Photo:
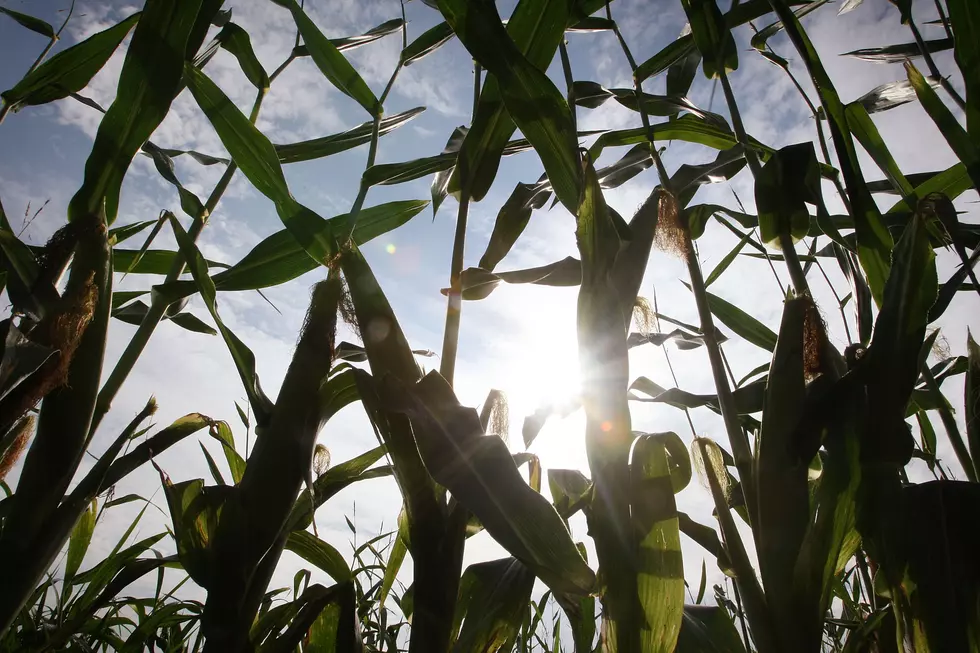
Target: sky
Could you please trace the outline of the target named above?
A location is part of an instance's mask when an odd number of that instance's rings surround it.
[[[491,388],[504,390],[509,400],[511,450],[522,451],[521,423],[537,406],[575,396],[578,379],[575,316],[577,288],[501,285],[487,299],[463,305],[455,390],[463,404],[479,408]],[[67,202],[78,187],[101,114],[77,101],[67,99],[11,114],[0,126],[0,196],[15,229],[27,221],[22,238],[40,245],[64,222]],[[153,420],[160,427],[191,411],[231,423],[240,451],[247,438],[234,404],[246,405],[238,376],[221,339],[161,323],[95,436],[91,452],[97,455],[153,394],[161,407]],[[449,271],[457,203],[449,197],[434,217],[429,207],[407,224],[362,248],[414,349],[441,350]],[[455,40],[401,72],[385,106],[387,116],[420,106],[426,111],[380,140],[378,163],[403,161],[439,153],[455,127],[470,122],[473,64],[463,47]],[[855,49],[909,42],[913,38],[888,0],[868,0],[841,17],[833,1],[803,21],[845,103],[881,84],[905,78],[902,66],[876,64],[836,55]],[[265,292],[220,293],[218,303],[224,322],[253,350],[264,389],[274,398],[289,362],[313,284],[326,275],[320,269]],[[359,105],[333,88],[309,59],[298,59],[274,82],[256,125],[275,143],[289,143],[344,131],[370,119]],[[748,133],[776,148],[815,139],[814,121],[786,75],[749,48],[750,27],[736,29],[740,65],[731,78]],[[205,257],[232,265],[265,237],[283,228],[272,204],[237,173],[198,243]],[[348,516],[356,527],[358,543],[394,527],[401,501],[393,480],[380,478],[355,485],[336,496],[317,512],[318,533],[350,559]],[[322,160],[288,165],[284,168],[293,196],[326,218],[349,211],[368,152],[364,146]],[[917,102],[874,115],[874,121],[904,173],[942,170],[957,160]],[[680,3],[616,0],[611,8],[637,61],[645,60],[675,38],[686,25]],[[561,206],[535,211],[523,236],[497,270],[521,269],[576,255],[573,218]],[[766,262],[741,256],[710,289],[778,331],[782,300]],[[533,152],[505,159],[487,197],[470,207],[464,266],[478,264],[498,211],[516,183],[536,181],[543,168]],[[256,54],[269,73],[287,58],[296,31],[288,12],[272,3],[226,0],[235,21],[250,33]],[[574,79],[620,88],[632,85],[628,64],[612,33],[571,33],[567,37]],[[117,225],[156,218],[162,209],[172,210],[187,227],[175,190],[156,173],[148,157],[137,156],[124,182]],[[401,14],[398,0],[309,0],[305,9],[330,38],[355,35]],[[221,142],[189,93],[184,91],[151,139],[162,147],[225,155]],[[694,300],[683,285],[687,272],[679,259],[654,251],[639,294],[658,301],[661,313],[697,324]],[[583,415],[550,420],[530,449],[547,468],[586,468]],[[376,446],[375,434],[358,403],[333,417],[319,435],[337,464]],[[13,87],[46,44],[46,40],[0,15],[0,88]],[[78,1],[55,52],[121,20],[139,8],[131,3]],[[402,47],[399,33],[345,54],[377,95],[385,87]],[[173,481],[210,477],[198,441],[223,465],[220,447],[202,432],[156,458]],[[154,502],[139,526],[140,537],[160,532],[169,522],[158,476],[149,464],[118,484],[117,497],[134,491]],[[939,324],[953,354],[964,354],[967,326],[976,326],[980,308],[976,293],[959,293]],[[669,406],[632,402],[633,430],[648,432],[676,431],[689,444],[693,435],[683,413]],[[667,348],[679,388],[700,393],[714,392],[705,352]],[[205,71],[245,113],[255,93],[232,56],[221,49]],[[746,169],[730,182],[701,187],[693,203],[715,203],[754,212],[752,179]],[[140,507],[137,503],[112,508],[98,528],[83,569],[105,556]],[[577,109],[580,130],[640,127],[639,116],[611,101],[594,110]],[[628,218],[658,183],[653,168],[606,194],[607,202]],[[662,349],[649,346],[630,351],[630,377],[647,376],[666,388],[674,385]],[[223,170],[178,156],[177,177],[204,201]],[[833,294],[815,269],[809,278],[835,344],[841,350],[848,344]],[[711,270],[738,240],[714,221],[697,244],[703,269]],[[124,51],[122,47],[82,93],[106,107],[112,101]],[[409,183],[371,189],[365,206],[403,199],[429,199],[429,177]],[[766,352],[734,337],[723,346],[737,378],[767,360]],[[60,26],[68,0],[1,0],[3,7],[34,14]],[[703,523],[712,522],[710,494],[695,481],[677,497],[678,506]],[[663,157],[668,170],[712,160],[716,153],[701,146],[672,143]],[[689,96],[696,105],[728,116],[721,89],[699,73]],[[441,19],[436,11],[416,0],[405,5],[409,42]],[[136,328],[114,319],[110,327],[104,376],[110,371]],[[691,414],[697,433],[728,444],[719,415],[697,408]],[[467,543],[466,564],[501,557],[504,552],[484,532]],[[804,67],[784,34],[769,40],[814,98]],[[684,537],[685,577],[696,588],[705,552]],[[309,566],[287,552],[270,587],[288,586],[296,569]],[[914,5],[925,38],[943,37],[941,27],[922,24],[936,17],[931,3]],[[116,289],[146,289],[163,278],[143,275],[116,276]],[[955,202],[965,222],[977,222],[976,194],[970,191]],[[950,51],[935,56],[940,68],[959,90],[963,88]],[[836,265],[829,259],[823,269],[842,297],[849,290]],[[956,473],[960,469],[939,425],[939,457]],[[940,281],[956,268],[954,257],[939,253]],[[861,150],[866,178],[877,180],[883,175]],[[962,406],[962,377],[943,387]],[[187,309],[210,324],[205,306],[195,297]],[[560,89],[565,88],[557,56],[548,72]],[[645,92],[664,93],[664,78],[646,81]],[[832,214],[842,209],[829,184],[824,189]],[[174,249],[174,238],[163,232],[153,247]],[[597,164],[613,163],[626,150],[610,149]],[[930,478],[924,466],[913,463],[911,475],[920,481]],[[575,519],[573,537],[586,540],[584,520]],[[709,582],[720,582],[721,574],[709,558]],[[897,197],[878,194],[879,206],[886,210]],[[497,2],[502,16],[510,15],[514,2]],[[426,369],[438,369],[438,358],[419,359]],[[786,272],[777,264],[779,284],[788,284]],[[313,580],[330,584],[324,574],[314,569]],[[773,21],[771,14],[755,22],[758,29]],[[174,549],[166,539],[158,546],[166,554]]]

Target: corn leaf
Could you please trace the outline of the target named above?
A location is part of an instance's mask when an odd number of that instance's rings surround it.
[[[756,451],[757,522],[753,524],[761,574],[767,597],[784,646],[802,648],[794,604],[793,570],[809,521],[808,461],[796,454],[795,440],[806,394],[804,367],[804,351],[808,343],[804,343],[805,321],[814,317],[806,313],[815,309],[808,298],[795,298],[785,301],[779,335],[769,372],[761,432]]]
[[[298,530],[290,533],[287,538],[285,548],[317,567],[339,583],[345,582],[351,579],[351,571],[343,557],[333,546],[306,531]]]
[[[341,133],[310,140],[287,144],[280,144],[274,146],[281,163],[286,164],[318,159],[350,149],[370,142],[375,124],[371,121]],[[380,121],[378,132],[379,136],[386,134],[407,122],[424,111],[425,107],[419,107],[384,118]]]
[[[201,1],[188,2],[177,6],[161,0],[147,3],[134,32],[120,75],[116,96],[99,125],[92,151],[86,163],[84,182],[69,204],[69,220],[98,211],[104,199],[107,223],[111,224],[116,217],[123,178],[134,156],[168,113],[173,100],[180,91],[184,63],[183,58],[203,6]]]
[[[98,511],[98,504],[97,499],[92,499],[87,510],[84,511],[72,530],[69,542],[65,565],[65,584],[70,583],[78,570],[90,545],[96,522]]]
[[[947,5],[954,38],[954,54],[955,60],[962,74],[966,92],[966,115],[967,131],[975,149],[980,149],[980,82],[974,72],[980,68],[980,46],[977,42],[977,36],[980,32],[980,9],[977,4],[966,0],[950,0]]]
[[[868,112],[862,104],[855,102],[845,106],[844,114],[850,131],[857,139],[882,171],[898,193],[910,203],[915,203],[915,192],[911,184],[901,171],[885,144]]]
[[[26,28],[50,39],[58,39],[52,26],[47,22],[32,16],[3,7],[0,7],[0,13],[5,14],[22,26]]]
[[[578,145],[571,113],[562,95],[539,66],[544,67],[554,54],[567,22],[567,3],[551,2],[531,8],[531,2],[520,3],[506,31],[503,27],[494,4],[486,0],[467,2],[460,0],[440,0],[440,9],[463,44],[499,85],[499,97],[513,121],[536,149],[557,196],[570,211],[576,208],[580,191],[580,172],[577,153]],[[479,107],[476,120],[460,150],[461,166],[456,167],[459,174],[464,170],[474,177],[458,182],[475,201],[484,196],[495,174],[502,147],[514,129],[506,124],[497,125],[503,116],[499,107],[482,123]],[[481,96],[481,106],[492,107],[494,93],[487,88]],[[523,33],[525,21],[536,29]],[[518,45],[511,35],[516,33],[523,43]],[[485,137],[487,145],[479,144]]]
[[[185,80],[195,99],[207,116],[234,161],[256,189],[275,203],[278,214],[284,225],[301,245],[315,260],[324,263],[332,259],[338,249],[329,224],[317,214],[295,200],[290,193],[274,147],[237,108],[211,80],[193,66],[187,65],[185,69]]]
[[[229,22],[225,24],[215,38],[221,46],[236,58],[242,71],[253,86],[260,90],[267,90],[269,86],[269,79],[268,75],[254,53],[248,33],[238,25]]]
[[[339,90],[359,103],[372,117],[381,110],[377,99],[362,78],[335,45],[330,42],[306,14],[302,7],[294,0],[282,0],[282,4],[289,9],[311,57],[316,65],[327,79]]]
[[[451,39],[455,34],[447,22],[442,22],[429,29],[410,43],[401,53],[401,61],[404,66],[408,66],[420,60],[440,47]]]
[[[720,606],[689,605],[684,607],[683,618],[676,649],[676,653],[745,653],[745,647],[731,618],[726,610]]]
[[[643,651],[670,653],[674,651],[681,624],[684,600],[683,560],[681,554],[679,527],[674,494],[685,487],[691,478],[690,457],[679,437],[673,433],[640,436],[633,448],[630,470],[631,515],[638,551],[638,571],[637,588],[645,619],[642,623],[640,637]]]
[[[912,449],[912,439],[904,422],[908,400],[920,371],[919,353],[924,339],[930,309],[936,298],[938,285],[934,251],[929,241],[924,218],[916,214],[906,227],[894,253],[893,271],[889,276],[867,357],[867,365],[876,372],[867,389],[870,417],[878,427],[869,430],[868,446],[880,460],[892,462],[907,461]]]
[[[840,56],[848,56],[876,63],[888,64],[893,63],[902,63],[909,59],[923,56],[917,43],[911,42],[883,47],[860,49],[844,53]],[[944,39],[924,40],[926,52],[935,53],[951,49],[955,46],[952,38],[942,38]]]
[[[534,574],[517,559],[512,557],[470,565],[463,573],[459,603],[466,606],[465,618],[453,648],[454,653],[479,653],[485,651],[499,650],[517,635],[530,598],[535,579]]]
[[[710,79],[718,77],[725,71],[734,71],[738,66],[738,56],[734,39],[715,0],[682,0],[681,2],[690,25],[695,44],[702,57],[702,68],[704,75]]]
[[[844,112],[844,107],[834,86],[810,40],[784,0],[772,0],[772,5],[783,24],[787,34],[806,64],[809,75],[818,93],[830,127],[855,222],[858,254],[874,298],[880,305],[888,272],[893,241],[882,223],[880,213],[866,185]]]
[[[216,293],[215,287],[207,272],[207,266],[202,255],[177,220],[173,218],[172,226],[183,256],[205,303],[231,355],[239,374],[258,424],[267,424],[271,418],[273,405],[261,388],[256,371],[254,354],[231,330],[226,327],[217,310]]]
[[[921,74],[911,62],[906,62],[905,66],[908,77],[923,107],[932,119],[953,151],[966,168],[975,188],[980,186],[980,147],[976,146],[975,141],[980,139],[971,139],[971,137]]]
[[[137,12],[115,25],[95,34],[84,40],[54,55],[22,79],[12,88],[0,94],[5,103],[13,107],[42,104],[64,98],[83,89],[101,68],[140,18],[141,13]]]
[[[970,453],[976,467],[980,458],[980,348],[968,330],[967,339],[968,365],[964,390],[965,418]],[[980,477],[980,469],[977,469],[977,476]],[[932,450],[936,451],[934,445]]]

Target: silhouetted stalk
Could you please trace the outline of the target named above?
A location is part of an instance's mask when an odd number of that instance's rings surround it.
[[[961,111],[966,112],[966,102],[955,89],[946,78],[942,76],[929,51],[914,21],[910,14],[908,24],[912,32],[921,54],[929,70],[931,75],[938,79],[940,85],[957,105]]]
[[[459,176],[461,180],[461,186],[450,272],[450,283],[447,300],[447,308],[440,368],[440,374],[453,386],[460,328],[462,300],[461,275],[463,265],[466,229],[470,196],[469,183],[469,171],[464,169]],[[471,121],[475,119],[480,96],[482,66],[475,62],[474,75],[473,104]],[[461,157],[457,157],[457,166],[465,164]]]
[[[743,125],[733,91],[723,65],[719,67],[722,87],[729,109],[737,141],[742,145],[747,163],[754,178],[758,178],[762,171],[762,167],[757,154],[751,146]],[[788,225],[780,229],[779,242],[790,277],[797,295],[810,294],[806,278],[799,260]]]

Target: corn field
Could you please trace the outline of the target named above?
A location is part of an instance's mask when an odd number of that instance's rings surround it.
[[[663,0],[382,0],[390,19],[357,35],[337,36],[329,20],[350,5],[339,0],[259,0],[291,33],[274,68],[263,54],[273,30],[239,25],[233,0],[151,0],[80,35],[71,22],[102,8],[62,6],[5,3],[2,32],[34,46],[2,95],[0,143],[55,109],[83,112],[92,127],[63,212],[39,241],[16,225],[12,183],[0,190],[0,286],[5,291],[0,406],[0,651],[689,653],[980,652],[980,349],[968,329],[980,326],[976,264],[980,256],[980,1],[950,0]],[[495,375],[479,307],[520,293],[532,298],[517,326],[575,333],[548,358],[520,352],[575,387],[519,416],[527,401],[485,383]],[[306,308],[278,390],[259,383],[268,350],[218,311],[262,292]],[[178,390],[196,347],[212,351],[238,376],[241,402],[212,417],[193,405],[134,404],[135,383]],[[302,98],[275,93],[303,65],[316,83],[285,88],[329,97],[307,129],[357,113],[359,120],[315,138],[280,141],[274,117]],[[238,262],[222,263],[206,237],[217,229],[249,239],[256,234],[222,208],[247,192],[275,230],[250,240]],[[417,85],[419,72],[441,57],[458,61],[466,125],[448,126],[445,90]],[[391,520],[365,541],[337,495],[369,501],[376,483],[392,484]],[[441,295],[395,264],[431,238],[445,253]],[[188,119],[180,105],[206,120],[211,152],[173,148],[164,120]],[[819,54],[807,28],[820,18],[877,46]],[[547,221],[565,230],[567,250],[549,264],[521,265]],[[292,172],[318,163],[317,174],[356,175],[350,194],[314,204],[316,180]],[[128,188],[165,183],[168,201],[138,216]],[[877,62],[893,81],[851,94],[850,70]],[[437,110],[444,149],[420,149],[411,129]],[[888,117],[915,108],[928,128],[885,139]],[[872,9],[905,40],[881,43],[854,18]],[[654,39],[634,21],[656,26],[660,11],[687,22],[679,37]],[[106,107],[91,96],[93,82],[110,61],[122,61]],[[352,436],[341,415],[357,414],[372,447],[340,460]],[[341,552],[317,526],[327,517],[350,525],[351,552]],[[544,433],[579,453],[581,468],[552,466]],[[762,64],[789,84],[787,94],[765,95],[749,72]],[[178,332],[167,370],[147,363],[153,340]],[[898,151],[953,161],[945,169],[900,169]],[[443,325],[434,342],[406,326],[423,313]],[[380,75],[366,53],[397,45],[397,61]],[[776,130],[780,112],[806,110],[805,129]],[[574,314],[548,313],[546,296],[574,297]],[[186,478],[186,461],[201,456],[211,478]],[[185,181],[188,165],[208,170],[209,188]],[[276,291],[301,277],[313,283],[308,296]],[[771,325],[752,315],[764,300],[780,308]],[[708,381],[696,392],[677,383],[699,372]],[[964,326],[965,342],[948,342],[940,329]],[[498,558],[466,562],[490,540]],[[183,416],[159,426],[151,418],[163,408]],[[391,141],[414,155],[396,160],[384,152]],[[134,478],[159,494],[123,493]],[[4,146],[1,163],[13,165],[22,154]],[[521,424],[521,443],[509,440],[511,417]],[[741,285],[742,307],[721,296]],[[681,294],[660,283],[680,274]],[[474,383],[484,403],[467,405]],[[407,304],[412,286],[428,300]]]

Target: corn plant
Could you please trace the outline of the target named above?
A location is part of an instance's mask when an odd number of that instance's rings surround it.
[[[969,337],[966,356],[927,363],[939,331],[930,330],[959,292],[980,292],[973,269],[980,251],[977,226],[961,220],[952,201],[980,184],[979,6],[969,0],[935,2],[947,39],[924,40],[907,1],[894,3],[914,42],[847,54],[904,65],[906,78],[845,105],[800,20],[826,1],[750,0],[723,10],[715,0],[680,0],[691,29],[645,61],[637,62],[608,2],[520,0],[506,23],[491,0],[425,0],[445,21],[410,40],[405,13],[359,37],[329,40],[297,0],[273,0],[296,23],[296,45],[281,66],[268,75],[220,0],[181,4],[148,0],[142,12],[37,64],[4,96],[4,111],[77,96],[132,29],[116,99],[105,113],[66,225],[41,249],[21,243],[0,213],[0,244],[13,315],[7,320],[0,404],[1,449],[8,460],[30,443],[16,490],[0,506],[0,632],[5,646],[55,650],[81,641],[136,651],[145,646],[212,651],[558,651],[570,641],[576,652],[978,650],[978,538],[972,517],[980,503],[980,347]],[[452,388],[465,303],[486,298],[501,283],[578,286],[578,353],[588,472],[548,469],[549,501],[542,493],[542,462],[529,453],[512,453],[501,436],[502,395],[491,390],[481,412],[462,405]],[[158,324],[164,320],[220,336],[241,378],[255,424],[256,444],[243,458],[226,423],[192,413],[120,456],[154,408],[149,403],[70,492],[82,455]],[[410,344],[360,245],[407,222],[429,203],[414,199],[367,206],[369,189],[430,176],[433,211],[452,193],[458,200],[440,369],[424,372]],[[208,455],[214,485],[199,479],[174,483],[159,469],[173,527],[176,559],[110,556],[79,579],[75,574],[97,516],[98,497],[155,454],[204,427],[222,444],[231,482]],[[399,163],[377,163],[381,137],[420,111],[384,116],[385,103],[402,70],[455,37],[474,60],[471,125],[452,132],[443,153]],[[221,321],[218,293],[269,288],[315,270],[324,278],[312,288],[307,316],[275,403],[260,388],[253,352]],[[270,85],[297,57],[310,57],[326,81],[369,114],[367,122],[342,134],[277,146],[255,126]],[[750,46],[787,74],[814,117],[819,154],[811,141],[774,149],[746,132],[736,83],[740,53],[732,32],[770,16]],[[353,564],[316,534],[315,513],[330,497],[356,481],[392,475],[404,501],[396,530],[354,548]],[[195,244],[236,171],[272,202],[283,227],[236,264],[216,273]],[[228,160],[190,153],[226,171],[205,203],[179,183],[169,151],[147,140],[184,88],[190,93],[228,151]],[[326,219],[291,195],[282,165],[319,158],[367,143],[366,165],[349,213]],[[938,173],[903,175],[870,115],[914,100],[931,118],[960,163]],[[707,289],[747,247],[790,277],[777,332]],[[577,254],[539,268],[496,272],[536,210],[553,200],[574,216]],[[545,172],[536,182],[519,184],[501,208],[478,267],[463,268],[470,204],[485,199],[505,155],[533,149]],[[126,168],[141,150],[176,191],[189,228],[175,215],[112,229]],[[706,352],[715,392],[702,396],[630,374],[630,348],[672,342]],[[633,88],[610,88],[574,77],[566,34],[594,31],[616,42],[632,72]],[[668,254],[684,261],[700,324],[680,323],[640,296],[649,262]],[[380,446],[330,469],[317,459],[317,439],[337,410],[359,401]],[[207,595],[204,602],[114,599],[123,586],[165,564],[178,564]],[[113,273],[149,271],[147,246],[166,227],[178,243],[148,304],[112,290]],[[402,53],[381,96],[376,96],[342,51],[398,33]],[[681,534],[702,546],[728,579],[707,605],[705,570],[693,605],[686,605]],[[634,432],[630,401],[664,402],[687,412],[693,434],[690,450],[677,432]],[[246,116],[208,76],[207,63],[219,47],[234,55],[257,95]],[[755,213],[692,202],[700,185],[729,180],[745,168],[753,178]],[[336,581],[325,587],[299,572],[289,601],[268,586],[284,550],[293,551]],[[604,195],[650,167],[659,181],[629,221],[608,205]],[[577,112],[612,101],[635,113],[638,127],[582,133]],[[737,381],[724,353],[725,330],[771,353],[770,362]],[[738,235],[739,243],[706,277],[696,243],[715,221]],[[717,529],[678,511],[674,495],[688,488],[696,470],[712,499]],[[106,328],[111,316],[140,325],[100,390]],[[831,288],[850,346],[835,349],[813,290],[816,269]],[[510,556],[462,568],[467,538],[484,529]],[[729,117],[698,107],[687,97],[699,71],[720,87]],[[966,481],[952,480],[939,458],[930,412],[938,412]],[[767,41],[784,30],[816,93],[815,99]],[[672,140],[718,150],[713,161],[666,166]],[[689,411],[700,406],[720,415],[726,443],[697,432]],[[965,373],[965,438],[941,383]],[[569,518],[583,512],[597,553],[592,565],[569,528]],[[931,55],[952,48],[966,96],[945,77]],[[37,636],[50,593],[61,595],[54,632]],[[905,470],[914,456],[925,461],[937,480],[911,484]],[[68,551],[61,588],[43,577],[67,542]],[[940,284],[935,258],[951,248],[960,266]],[[184,310],[187,298],[200,294],[216,330]],[[851,287],[843,300],[822,266],[835,261]],[[337,343],[338,319],[353,325],[363,344]],[[856,145],[865,150],[886,180],[869,182]],[[57,36],[46,22],[5,11],[24,26]],[[524,425],[529,446],[550,411],[542,410]],[[150,236],[138,252],[117,245],[148,228]],[[666,73],[666,95],[647,93],[643,83]],[[612,165],[597,166],[604,150],[632,147]],[[397,574],[410,556],[414,582],[402,591]],[[831,215],[825,195],[832,188],[846,212]],[[884,214],[874,195],[900,196]],[[563,78],[545,74],[557,53]],[[548,589],[531,601],[538,580]]]

